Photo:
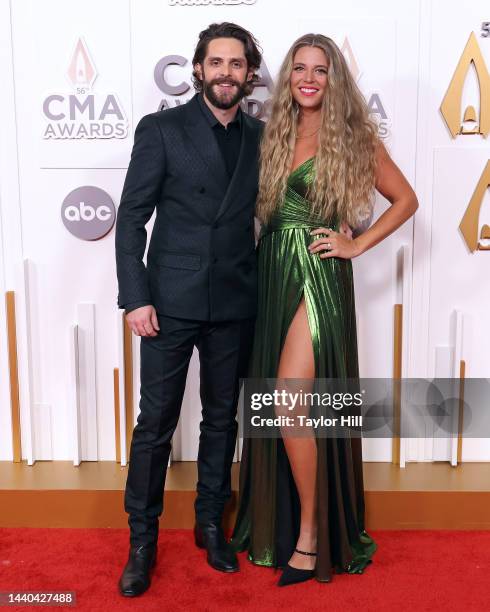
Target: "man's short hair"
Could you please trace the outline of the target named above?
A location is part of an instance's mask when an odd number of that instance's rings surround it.
[[[197,74],[194,66],[199,63],[202,66],[207,53],[208,47],[210,41],[218,38],[234,38],[243,43],[245,55],[247,62],[248,70],[253,70],[252,80],[245,85],[245,91],[247,96],[254,90],[255,83],[260,79],[256,72],[260,67],[262,59],[262,52],[254,36],[247,30],[233,23],[227,22],[222,23],[214,23],[210,25],[204,30],[200,32],[198,41],[192,62],[194,68],[192,76],[194,87],[198,92],[202,91],[202,81]]]

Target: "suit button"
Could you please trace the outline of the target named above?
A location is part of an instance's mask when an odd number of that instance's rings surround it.
[[[219,222],[215,222],[213,225],[213,229],[218,229],[220,225]]]
[[[217,263],[219,261],[217,257],[214,257],[212,261],[213,263]]]
[[[199,190],[200,195],[201,194],[204,194],[206,190],[205,191],[205,187],[201,187]]]

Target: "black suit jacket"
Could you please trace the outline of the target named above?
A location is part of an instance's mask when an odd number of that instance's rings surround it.
[[[153,304],[159,314],[181,318],[212,321],[236,320],[254,316],[256,311],[257,272],[254,233],[254,213],[258,184],[258,149],[263,123],[243,113],[241,146],[235,172],[230,182],[225,164],[211,128],[194,96],[187,104],[144,116],[136,127],[134,144],[117,216],[115,244],[119,288],[118,307]],[[147,268],[143,262],[147,236],[145,226],[156,207],[156,217],[147,255]]]

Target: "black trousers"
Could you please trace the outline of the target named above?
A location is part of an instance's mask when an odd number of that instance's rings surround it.
[[[163,510],[163,494],[172,438],[179,418],[189,363],[194,347],[198,347],[200,364],[200,392],[202,407],[199,444],[197,496],[195,504],[196,520],[202,523],[221,522],[224,506],[231,494],[231,466],[235,449],[237,428],[236,413],[239,390],[239,379],[246,376],[252,343],[254,319],[214,323],[179,319],[158,315],[160,330],[155,337],[141,337],[140,411],[132,438],[125,495],[125,510],[129,514],[130,540],[132,546],[156,543],[158,535],[158,520]]]

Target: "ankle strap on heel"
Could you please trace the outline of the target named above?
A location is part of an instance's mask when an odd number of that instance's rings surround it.
[[[296,548],[295,547],[295,552],[296,552],[303,555],[308,556],[317,556],[317,553],[315,552],[310,552],[302,551]]]

